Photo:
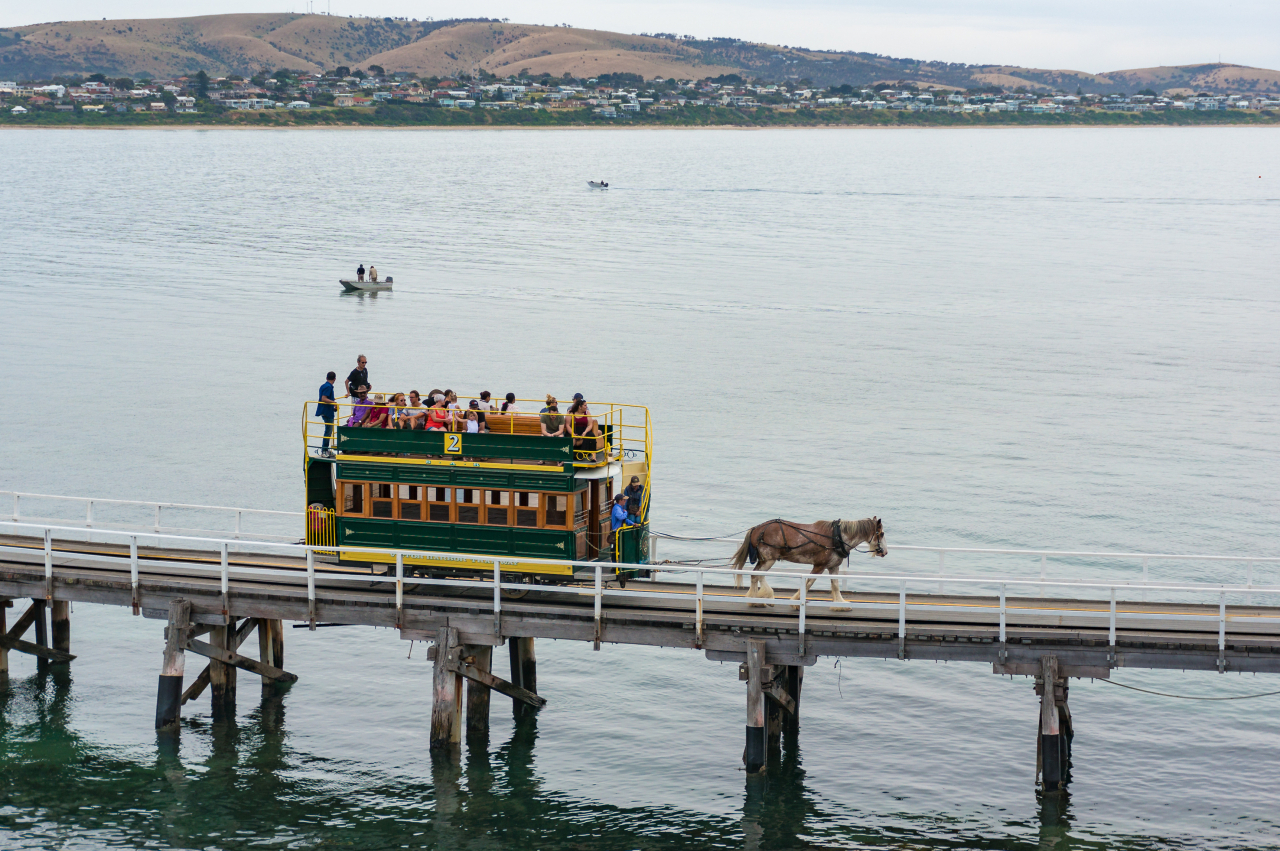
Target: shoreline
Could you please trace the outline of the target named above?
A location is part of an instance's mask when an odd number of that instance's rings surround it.
[[[0,122],[0,130],[133,131],[223,130],[284,132],[293,131],[442,131],[446,132],[555,131],[630,132],[644,130],[724,130],[747,131],[782,130],[857,130],[880,131],[921,130],[984,130],[1091,129],[1180,129],[1247,128],[1260,129],[1280,127],[1280,120],[1268,121],[1183,123],[1052,123],[1045,122],[962,124],[895,123],[891,124],[842,124],[834,123],[751,125],[724,123],[692,124],[572,124],[550,125],[542,124],[410,125],[386,123],[352,124],[311,124],[289,123],[273,124],[172,122],[148,124],[34,123]]]

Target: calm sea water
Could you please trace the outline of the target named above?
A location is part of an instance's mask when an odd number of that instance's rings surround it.
[[[447,132],[25,131],[0,135],[0,303],[3,309],[0,489],[292,509],[303,506],[298,430],[301,408],[330,368],[343,375],[364,352],[375,386],[626,400],[651,405],[656,426],[653,522],[665,531],[728,535],[766,518],[883,517],[891,543],[1278,555],[1280,451],[1279,133],[1224,128],[1195,130]],[[1072,685],[1076,777],[1066,808],[1041,807],[1033,791],[1036,700],[1028,680],[998,679],[980,665],[825,660],[806,672],[801,734],[766,785],[748,785],[740,771],[745,697],[734,668],[685,652],[541,642],[538,684],[550,703],[534,724],[516,727],[496,700],[491,741],[453,768],[428,758],[430,663],[389,630],[288,630],[288,665],[302,678],[284,697],[262,701],[244,677],[236,725],[211,725],[206,704],[189,705],[179,748],[167,748],[151,730],[162,624],[83,605],[74,610],[72,670],[44,677],[20,654],[0,703],[0,846],[22,848],[684,849],[689,848],[1280,848],[1280,698],[1214,703],[1170,700],[1085,681]],[[1117,680],[1162,691],[1219,696],[1275,690],[1275,678],[1124,671]],[[344,298],[335,283],[363,261],[396,278],[395,293]],[[1239,581],[1227,568],[1188,563],[1161,576]],[[927,569],[930,562],[897,552],[883,566]],[[584,180],[601,178],[614,188],[590,193]]]

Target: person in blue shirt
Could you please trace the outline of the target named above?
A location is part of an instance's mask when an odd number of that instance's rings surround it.
[[[615,495],[611,515],[611,538],[610,542],[611,548],[616,548],[617,531],[628,523],[627,511],[625,505],[627,497],[622,493]]]
[[[336,373],[330,370],[327,374],[325,383],[320,386],[318,403],[314,414],[326,423],[321,453],[327,455],[331,437],[333,433],[333,424],[336,411],[335,398],[335,391],[333,383],[336,378]]]

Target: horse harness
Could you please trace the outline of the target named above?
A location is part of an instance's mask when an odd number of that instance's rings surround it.
[[[749,541],[750,551],[758,551],[765,527],[774,524],[797,531],[807,542],[820,546],[829,546],[838,556],[842,560],[849,556],[851,549],[843,537],[840,520],[831,521],[832,534],[826,535],[817,532],[811,533],[822,537],[826,537],[831,541],[831,545],[823,544],[813,539],[808,531],[801,528],[792,523],[778,518],[763,524],[759,527],[760,531],[755,535],[756,541]],[[783,544],[777,548],[784,552],[800,548],[787,545],[784,530],[783,537]],[[755,557],[750,561],[755,564]]]

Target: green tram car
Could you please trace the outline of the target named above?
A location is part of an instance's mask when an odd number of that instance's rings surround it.
[[[308,545],[374,548],[339,554],[338,563],[374,567],[395,562],[395,555],[376,550],[428,550],[450,556],[404,558],[406,575],[458,576],[480,571],[491,573],[496,558],[503,573],[571,581],[576,573],[569,560],[640,564],[648,563],[649,468],[653,447],[648,409],[641,406],[612,404],[590,406],[600,437],[546,437],[542,433],[539,415],[486,413],[488,431],[479,433],[348,426],[352,403],[341,400],[328,450],[323,445],[327,425],[315,416],[315,402],[308,402],[303,415]],[[610,533],[613,497],[634,475],[644,486],[639,522]],[[625,584],[628,574],[610,565],[605,575]]]

